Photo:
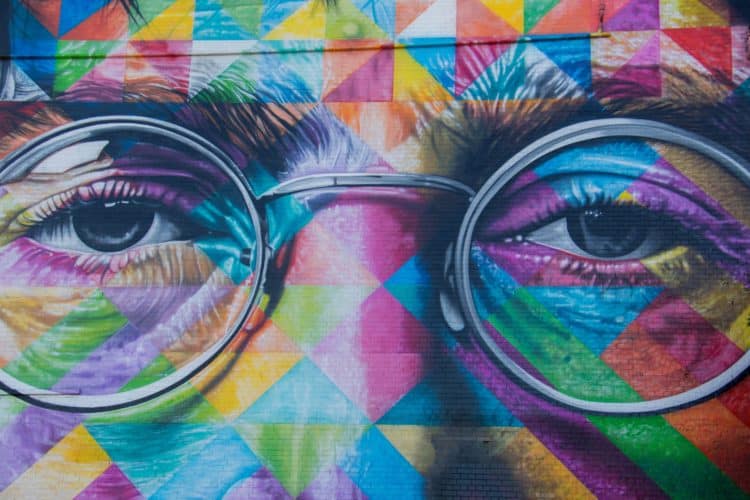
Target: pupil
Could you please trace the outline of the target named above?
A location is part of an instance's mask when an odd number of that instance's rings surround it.
[[[71,216],[74,230],[83,243],[93,249],[104,252],[114,252],[126,249],[139,242],[146,234],[154,221],[155,213],[155,208],[144,203],[131,201],[105,202],[99,201],[74,209]]]
[[[633,207],[621,206],[615,206],[604,208],[592,208],[576,212],[567,217],[567,227],[572,240],[583,250],[590,254],[598,257],[609,258],[622,257],[636,250],[645,240],[648,234],[651,222],[641,211]]]

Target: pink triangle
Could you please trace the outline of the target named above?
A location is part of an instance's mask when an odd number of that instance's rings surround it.
[[[642,47],[629,61],[618,70],[606,81],[602,83],[605,88],[597,92],[598,97],[613,97],[617,98],[651,96],[661,96],[660,47],[660,35],[657,33],[648,41]]]
[[[341,390],[364,411],[372,421],[376,421],[421,380],[424,372],[424,353],[430,351],[432,337],[429,331],[384,288],[380,288],[370,296],[350,319],[346,320],[318,345],[310,356]]]
[[[353,73],[335,89],[328,94],[324,100],[328,102],[336,102],[391,101],[393,93],[394,51],[390,49],[380,51]]]
[[[110,56],[101,63],[97,65],[90,71],[64,92],[67,94],[75,94],[75,101],[121,101],[123,97],[123,93],[126,63],[126,59],[117,53],[113,58],[111,53]]]
[[[485,43],[481,40],[460,40],[457,45],[456,50],[455,91],[455,95],[459,96],[486,70],[488,66],[494,62],[513,45],[506,43]]]
[[[354,257],[382,283],[386,280],[410,258],[426,245],[438,225],[436,221],[428,221],[427,206],[420,194],[411,190],[382,192],[377,196],[356,190],[340,194],[331,205],[332,209],[324,210],[316,216],[316,221],[325,227],[337,240],[340,246]]]
[[[116,464],[113,464],[76,496],[76,500],[81,500],[105,498],[112,499],[134,499],[145,498],[119,468]]]

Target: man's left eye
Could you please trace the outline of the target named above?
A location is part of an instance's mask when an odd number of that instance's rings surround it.
[[[195,224],[188,221],[157,203],[139,200],[119,200],[117,201],[104,201],[80,202],[57,214],[37,224],[27,236],[46,246],[86,253],[111,253],[123,251],[132,247],[193,238],[197,229]]]
[[[561,250],[583,257],[611,260],[642,259],[658,252],[675,243],[675,225],[657,219],[654,213],[640,207],[629,205],[603,205],[571,210],[565,215],[525,235],[525,240]]]

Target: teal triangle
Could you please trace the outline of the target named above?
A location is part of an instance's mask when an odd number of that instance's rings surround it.
[[[455,79],[455,69],[456,47],[454,38],[431,38],[429,39],[404,39],[399,41],[405,45],[409,54],[435,78],[446,90],[451,91],[454,89]]]
[[[521,422],[483,385],[465,368],[447,360],[438,360],[442,362],[439,370],[434,370],[397,403],[392,409],[377,422],[378,424],[393,425],[460,426],[492,426],[515,427],[522,426]]]
[[[112,460],[145,497],[150,497],[178,470],[182,468],[216,436],[216,427],[209,425],[183,424],[87,424],[86,428],[99,445],[104,449]]]
[[[264,1],[264,9],[260,21],[260,36],[264,37],[287,18],[303,6],[308,0],[291,0],[279,1]]]
[[[360,439],[355,447],[348,454],[344,456],[339,466],[347,475],[365,494],[369,498],[374,500],[400,498],[423,498],[425,494],[426,483],[422,475],[399,453],[377,427],[371,427]]]
[[[285,103],[315,102],[321,97],[323,82],[323,56],[324,40],[283,40],[277,41],[263,41],[260,67],[263,69],[257,76],[256,92],[260,100],[264,102]],[[278,83],[284,81],[284,86]]]
[[[151,498],[166,499],[185,497],[186,492],[190,492],[189,496],[196,498],[220,498],[236,483],[252,476],[263,465],[235,430],[231,427],[226,427],[220,431],[215,438],[196,454],[192,455],[187,463],[173,474],[170,478]]]
[[[524,289],[541,304],[560,322],[595,354],[600,355],[624,330],[663,290],[659,287],[579,287],[528,287]]]
[[[322,424],[365,424],[370,422],[362,411],[353,404],[313,362],[305,358],[290,370],[265,393],[244,413],[238,418],[237,423],[254,423],[258,424],[273,423]]]
[[[196,0],[195,7],[193,34],[193,40],[243,40],[255,38],[248,31],[237,23],[234,18],[223,9],[222,3],[218,0]]]
[[[398,2],[391,1],[355,0],[351,2],[364,14],[392,38],[395,32],[396,4]]]

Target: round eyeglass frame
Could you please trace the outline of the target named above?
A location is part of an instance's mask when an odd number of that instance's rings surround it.
[[[454,255],[456,288],[462,311],[487,352],[503,365],[516,378],[546,398],[566,407],[588,413],[614,415],[628,415],[661,413],[692,405],[709,398],[733,383],[750,368],[750,349],[729,367],[715,377],[698,386],[683,392],[657,399],[634,402],[610,402],[590,401],[570,396],[542,382],[517,363],[499,347],[488,330],[484,326],[473,300],[470,279],[470,255],[473,232],[481,214],[490,202],[519,174],[543,158],[564,148],[583,143],[602,139],[633,138],[671,143],[697,152],[716,162],[750,187],[750,167],[742,158],[716,143],[697,134],[669,125],[654,121],[626,118],[608,118],[577,123],[560,129],[541,138],[520,151],[501,166],[483,185],[470,204],[459,231]]]
[[[211,363],[239,333],[261,300],[268,266],[275,251],[269,243],[264,213],[264,202],[282,196],[312,190],[336,190],[352,187],[397,187],[439,189],[468,197],[470,203],[460,226],[453,250],[447,254],[446,281],[450,283],[450,293],[457,297],[462,317],[469,322],[470,334],[476,335],[485,351],[524,385],[557,404],[588,413],[611,414],[643,414],[660,413],[691,405],[708,398],[730,385],[750,368],[750,351],[716,377],[688,391],[659,399],[627,403],[597,402],[571,397],[541,382],[505,354],[484,327],[474,304],[470,281],[470,260],[471,238],[479,217],[488,204],[518,174],[545,156],[572,145],[599,139],[625,137],[664,141],[694,150],[714,160],[750,187],[750,168],[742,158],[711,141],[691,132],[655,121],[625,118],[609,118],[577,123],[548,134],[520,151],[502,165],[482,186],[478,192],[458,181],[443,176],[399,173],[348,173],[314,174],[285,181],[257,196],[242,171],[226,153],[203,137],[181,126],[155,118],[113,115],[79,120],[56,128],[31,140],[0,161],[0,184],[11,181],[54,152],[81,141],[93,138],[103,133],[138,132],[164,137],[190,148],[203,155],[224,172],[239,190],[254,227],[256,244],[254,249],[243,249],[243,258],[256,263],[253,272],[257,274],[244,307],[231,329],[227,329],[223,337],[199,356],[169,375],[139,388],[113,394],[101,395],[68,394],[41,390],[17,379],[0,370],[0,389],[38,406],[61,410],[89,413],[113,410],[143,403],[170,391],[187,381]],[[462,330],[450,322],[453,330]]]

